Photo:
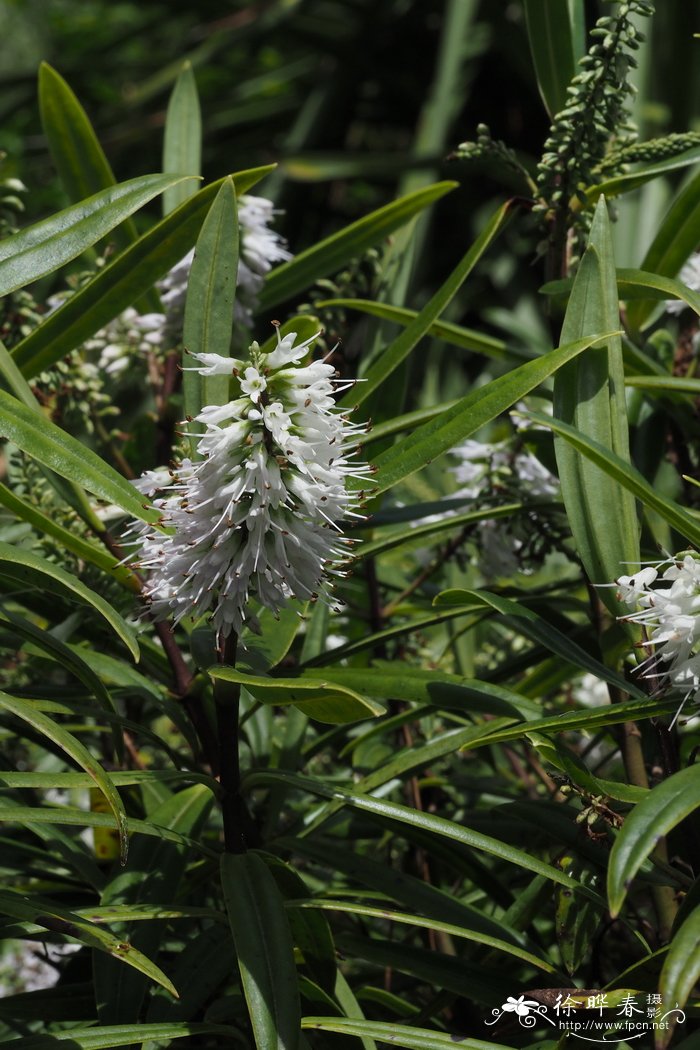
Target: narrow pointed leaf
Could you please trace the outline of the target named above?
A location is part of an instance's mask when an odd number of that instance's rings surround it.
[[[641,264],[641,270],[671,278],[676,277],[685,262],[700,242],[700,171],[677,195],[663,219],[655,237]],[[647,301],[630,304],[627,314],[630,327],[639,330],[651,312],[653,305]]]
[[[202,120],[195,76],[190,62],[186,61],[176,81],[168,103],[165,125],[163,156],[163,172],[199,176],[201,171]],[[163,197],[163,214],[167,215],[197,191],[189,183],[182,183],[167,190]]]
[[[440,182],[407,195],[373,212],[302,252],[293,259],[274,269],[268,276],[260,299],[259,312],[267,317],[272,307],[293,297],[320,278],[335,273],[352,258],[362,254],[365,250],[377,244],[416,215],[457,186],[456,182]]]
[[[139,177],[100,191],[89,198],[27,228],[0,242],[0,295],[6,295],[58,269],[74,259],[100,240],[126,218],[164,190],[182,180],[182,176],[150,175]]]
[[[600,340],[607,338],[607,334],[599,334],[565,345],[519,367],[462,398],[451,408],[416,430],[405,440],[380,455],[375,461],[378,471],[373,481],[372,492],[378,494],[392,487],[429,463],[439,455],[453,448],[470,435],[501,414],[554,373],[557,369]]]
[[[608,900],[613,918],[619,914],[632,881],[645,861],[655,849],[659,841],[696,809],[700,806],[700,767],[690,766],[671,776],[653,788],[646,797],[628,814],[611,850],[607,881]]]
[[[159,512],[145,503],[145,498],[125,479],[95,453],[41,414],[31,410],[15,398],[0,389],[0,435],[11,441],[31,457],[67,479],[109,503],[115,504],[130,515],[150,523],[156,523],[160,518]]]
[[[609,584],[623,573],[627,566],[640,562],[639,533],[634,497],[616,478],[603,471],[566,442],[556,438],[555,449],[562,494],[574,540],[589,579],[594,585]],[[591,348],[558,372],[554,382],[554,417],[609,450],[629,464],[629,447],[621,340],[616,334],[603,344]],[[562,344],[584,337],[591,332],[614,329],[619,323],[618,295],[606,203],[602,197],[597,206],[586,250],[573,286],[561,335]],[[601,599],[615,615],[625,611],[617,600],[614,587],[599,591]]]
[[[255,1042],[256,1050],[298,1050],[300,1029],[300,1001],[292,939],[282,897],[273,877],[264,861],[254,853],[235,855],[226,853],[221,857],[221,881]]]
[[[89,588],[76,577],[52,562],[48,562],[29,550],[0,542],[0,575],[30,586],[37,586],[62,596],[72,598],[94,609],[109,625],[126,646],[135,660],[139,660],[139,646],[133,630],[116,610],[98,594]]]
[[[81,1028],[73,1027],[52,1032],[49,1038],[45,1035],[30,1036],[13,1040],[17,1050],[48,1050],[47,1038],[53,1043],[67,1042],[69,1050],[107,1050],[114,1047],[126,1046],[151,1041],[156,1044],[190,1036],[219,1036],[224,1046],[227,1040],[234,1040],[246,1047],[247,1042],[236,1028],[216,1024],[188,1022],[168,1022],[148,1024],[135,1024]]]
[[[370,367],[361,384],[344,396],[343,401],[358,405],[364,402],[398,368],[428,331],[451,301],[476,264],[511,216],[514,205],[514,201],[508,201],[492,216],[479,236],[443,284],[416,317],[384,351],[374,365]]]
[[[202,226],[189,276],[184,318],[184,345],[191,354],[208,353],[230,357],[239,251],[239,234],[234,181],[227,179],[221,187]],[[186,418],[196,417],[205,405],[224,405],[229,399],[229,376],[200,376],[193,358],[185,359],[183,386]],[[193,454],[197,438],[191,438]],[[196,431],[198,424],[190,424],[190,430]]]
[[[645,695],[640,689],[636,689],[620,674],[601,663],[561,632],[556,629],[530,609],[518,602],[490,592],[459,589],[452,589],[440,593],[434,600],[435,606],[484,604],[509,619],[513,627],[561,658],[616,686],[624,692],[630,692],[641,698]]]
[[[578,57],[570,4],[545,0],[524,0],[527,33],[539,90],[551,120],[566,104],[568,87],[575,74]]]
[[[31,725],[35,730],[54,742],[63,751],[88,773],[107,801],[116,821],[119,834],[122,863],[126,861],[128,849],[128,834],[126,813],[118,792],[112,783],[108,775],[79,740],[60,724],[43,713],[27,702],[0,692],[0,709],[12,714]]]
[[[249,774],[244,780],[244,787],[251,788],[268,784],[285,784],[291,789],[303,791],[340,801],[346,805],[384,818],[399,825],[404,823],[418,829],[450,839],[497,857],[504,861],[545,876],[552,881],[594,897],[592,893],[562,872],[548,864],[500,841],[441,817],[419,811],[407,806],[355,792],[349,789],[331,786],[314,779],[295,775],[286,772],[264,771]]]
[[[235,682],[244,686],[249,692],[264,704],[285,705],[293,704],[310,716],[320,721],[334,724],[352,722],[383,714],[385,710],[348,687],[336,684],[331,680],[296,678],[276,678],[271,676],[251,675],[232,667],[215,665],[207,671],[212,678]]]
[[[700,522],[691,514],[673,501],[657,493],[638,470],[598,443],[584,436],[577,430],[547,416],[536,413],[527,413],[526,416],[538,424],[553,430],[584,455],[615,479],[646,506],[658,513],[694,545],[700,545]]]
[[[433,1031],[394,1023],[345,1018],[308,1016],[301,1019],[302,1029],[352,1035],[362,1038],[371,1037],[388,1045],[406,1050],[453,1050],[458,1047],[462,1050],[512,1050],[503,1044],[472,1039],[465,1036]]]
[[[662,969],[659,984],[659,989],[664,1004],[672,1004],[683,1009],[700,977],[700,908],[696,907],[674,933]],[[673,1036],[674,1027],[672,1014],[669,1029],[659,1032],[659,1050],[664,1050]]]

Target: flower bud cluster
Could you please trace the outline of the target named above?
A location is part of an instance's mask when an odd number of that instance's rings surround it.
[[[173,615],[175,623],[184,616],[211,613],[219,639],[239,630],[251,619],[248,604],[251,597],[276,614],[292,596],[304,601],[318,599],[325,576],[341,573],[336,564],[347,557],[347,543],[336,523],[357,516],[358,493],[347,491],[349,477],[367,479],[367,467],[351,462],[359,429],[335,406],[334,395],[340,389],[332,366],[320,360],[302,363],[316,337],[297,343],[295,332],[279,337],[277,347],[265,356],[253,342],[248,362],[207,354],[195,354],[201,375],[231,375],[232,400],[225,405],[205,407],[195,420],[206,428],[197,445],[197,461],[183,460],[153,503],[162,511],[162,528],[143,527],[137,564],[147,573],[145,593],[157,618]],[[149,474],[143,490],[157,492],[161,479]]]

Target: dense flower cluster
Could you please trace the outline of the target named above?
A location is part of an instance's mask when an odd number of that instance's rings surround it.
[[[219,637],[238,632],[251,617],[247,608],[250,597],[277,613],[290,597],[315,601],[326,575],[340,572],[336,564],[347,556],[347,543],[336,523],[357,515],[357,494],[346,491],[348,477],[367,479],[367,467],[350,462],[359,430],[337,409],[333,396],[339,389],[333,367],[320,360],[302,364],[314,339],[297,343],[295,332],[280,338],[273,352],[265,356],[253,342],[248,362],[207,354],[195,354],[201,375],[230,374],[234,397],[227,405],[206,407],[195,419],[206,427],[197,445],[198,461],[184,460],[173,473],[169,484],[160,490],[162,478],[152,472],[142,480],[142,491],[161,494],[155,500],[168,535],[154,528],[142,529],[138,562],[147,575],[146,593],[155,616],[180,618],[210,612]]]
[[[514,450],[509,442],[493,444],[467,440],[451,451],[460,461],[452,470],[459,487],[453,498],[467,500],[474,503],[475,507],[492,501],[499,490],[505,501],[520,499],[526,501],[556,498],[559,494],[558,480],[527,449]],[[486,519],[477,526],[478,545],[481,559],[480,566],[485,575],[492,577],[510,575],[517,571],[530,572],[534,569],[526,555],[526,547],[530,522],[517,519]]]
[[[700,691],[700,561],[692,554],[686,553],[676,559],[645,567],[633,575],[620,577],[617,582],[620,600],[636,611],[624,618],[645,628],[646,637],[642,644],[649,654],[638,669],[644,677],[658,680],[661,687],[671,688],[683,694],[684,701],[692,695],[696,697]]]
[[[680,281],[693,291],[700,292],[700,252],[696,252],[690,256],[682,268],[678,276]],[[684,300],[678,299],[666,300],[665,306],[668,313],[675,314],[680,314],[687,306]]]

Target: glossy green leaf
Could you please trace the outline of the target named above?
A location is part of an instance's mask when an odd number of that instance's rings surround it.
[[[476,352],[497,359],[528,356],[514,348],[509,348],[505,342],[489,335],[442,320],[436,320],[428,327],[427,334],[459,348]],[[349,309],[406,327],[418,318],[417,311],[382,302],[362,299],[339,299],[322,300],[316,304],[318,309],[331,308]]]
[[[95,453],[41,414],[30,409],[0,389],[0,435],[15,443],[22,451],[68,480],[77,484],[102,499],[118,506],[131,516],[152,523],[158,522],[160,515],[156,510],[144,504],[144,497],[127,481]]]
[[[622,268],[618,270],[618,285],[622,298],[634,292],[636,298],[642,298],[644,290],[650,293],[649,298],[663,298],[678,299],[687,303],[696,313],[700,314],[700,295],[697,290],[689,288],[679,280],[642,270]]]
[[[692,515],[673,501],[659,494],[635,468],[598,443],[584,436],[577,430],[549,417],[535,413],[526,413],[527,417],[537,423],[553,430],[594,463],[613,477],[646,506],[655,511],[690,541],[695,545],[700,544],[700,524]],[[617,573],[624,572],[624,568]]]
[[[378,494],[392,487],[429,463],[437,456],[451,449],[509,408],[554,373],[560,367],[594,344],[607,337],[603,334],[589,337],[564,346],[523,365],[477,389],[458,401],[456,405],[414,432],[405,440],[382,453],[375,461],[378,472],[373,480],[372,493]]]
[[[360,384],[345,395],[343,401],[357,406],[369,398],[405,360],[418,343],[428,332],[433,324],[451,301],[476,264],[511,216],[515,204],[509,200],[489,220],[484,229],[449,276],[416,317],[382,353],[378,360],[370,367]]]
[[[524,0],[527,34],[540,94],[551,119],[564,108],[567,98],[567,89],[576,72],[577,58],[572,13],[569,3],[546,0]]]
[[[0,823],[27,825],[63,825],[90,828],[115,828],[115,818],[109,814],[84,810],[67,806],[54,807],[46,806],[20,806],[8,803],[0,808]],[[128,818],[129,836],[137,834],[157,839],[162,839],[195,849],[202,854],[213,859],[218,859],[219,854],[202,843],[194,841],[187,836],[155,824],[148,820]]]
[[[259,313],[268,317],[273,307],[295,296],[318,279],[335,273],[351,258],[358,256],[379,242],[458,185],[454,182],[440,182],[407,195],[373,212],[302,252],[293,259],[272,270],[268,276],[259,302]]]
[[[286,904],[288,908],[329,910],[347,914],[387,920],[393,922],[443,932],[455,937],[472,941],[516,957],[536,968],[549,972],[554,972],[555,968],[545,960],[518,946],[497,937],[493,937],[481,930],[476,931],[450,923],[442,922],[433,918],[429,919],[384,908],[371,907],[365,904],[318,898],[308,901],[291,901]]]
[[[332,724],[352,722],[382,714],[384,709],[344,686],[336,685],[333,681],[301,678],[280,678],[249,674],[232,667],[215,665],[207,671],[213,679],[235,682],[243,686],[257,699],[264,704],[281,705],[293,704],[312,718]]]
[[[168,103],[165,125],[163,153],[163,172],[176,173],[200,176],[201,169],[202,122],[195,75],[190,62],[186,61],[176,81]],[[163,197],[163,214],[167,215],[197,191],[188,183],[182,183],[166,191]]]
[[[57,565],[42,558],[27,549],[15,547],[0,541],[0,575],[17,581],[25,585],[36,586],[48,591],[73,598],[83,604],[92,607],[109,625],[126,646],[135,660],[139,660],[139,647],[134,631],[117,611],[99,595],[85,585],[76,577]]]
[[[641,270],[667,277],[675,277],[700,241],[700,172],[698,172],[675,197],[656,234],[641,264]],[[631,303],[626,314],[631,328],[639,329],[652,311],[653,305],[648,302]]]
[[[89,198],[0,241],[0,295],[6,295],[56,270],[76,258],[145,204],[171,186],[182,180],[182,176],[150,175],[139,177],[100,191]]]
[[[108,909],[112,906],[145,905],[174,906],[177,902],[177,893],[188,859],[188,851],[182,844],[161,840],[155,845],[147,839],[139,838],[132,846],[129,864],[109,881],[99,904]],[[94,958],[93,969],[99,1018],[104,1024],[137,1020],[148,986],[135,974],[117,969],[108,958]],[[202,785],[194,785],[178,792],[148,814],[149,822],[188,837],[199,835],[213,801],[211,791]],[[148,923],[140,922],[136,930],[124,926],[119,934],[150,957],[156,959],[163,939],[162,929],[157,922]]]
[[[213,354],[230,357],[239,251],[239,235],[235,187],[231,179],[227,179],[221,187],[204,221],[197,243],[189,277],[184,316],[183,342],[190,354]],[[197,363],[185,354],[183,381],[185,416],[189,419],[197,416],[204,405],[222,405],[229,401],[229,375],[202,376],[197,369]],[[195,455],[197,438],[190,437],[191,455]],[[202,426],[192,422],[188,428],[194,435]]]
[[[266,673],[279,664],[288,653],[303,621],[308,605],[291,599],[282,611],[276,615],[270,610],[262,607],[254,612],[258,622],[255,631],[246,630],[243,637],[244,649],[238,662],[241,669],[255,673],[260,672]]]
[[[600,913],[590,902],[578,900],[565,888],[555,887],[555,929],[558,946],[566,972],[573,975],[590,955],[591,943],[600,925]],[[557,862],[560,867],[581,882],[591,881],[590,869],[587,863],[572,853],[565,852],[559,857]]]
[[[634,496],[611,475],[603,471],[566,442],[555,438],[555,449],[562,494],[575,544],[589,578],[594,585],[609,584],[620,576],[628,566],[640,563],[639,532]],[[556,373],[554,384],[554,417],[611,451],[620,459],[629,463],[629,446],[621,339],[616,334],[603,345],[592,348]],[[612,330],[619,324],[618,295],[606,203],[602,197],[597,206],[586,249],[573,286],[560,338],[565,344],[595,331]],[[613,588],[599,590],[601,599],[616,616],[623,611]]]
[[[524,505],[519,503],[511,503],[499,507],[477,510],[445,517],[440,520],[399,530],[393,530],[389,535],[361,544],[353,554],[353,561],[357,562],[369,557],[375,557],[406,543],[419,542],[423,537],[439,535],[444,532],[457,530],[487,520],[493,520],[515,516],[524,509]]]
[[[46,1034],[15,1039],[16,1050],[48,1050],[47,1038],[51,1039],[51,1045],[66,1042],[70,1050],[106,1050],[113,1047],[127,1046],[147,1041],[164,1042],[189,1036],[193,1037],[210,1035],[219,1037],[223,1040],[231,1039],[246,1045],[245,1041],[238,1030],[229,1026],[206,1023],[184,1022],[169,1022],[148,1024],[131,1024],[110,1026],[72,1027],[52,1032],[49,1038]]]
[[[652,853],[661,839],[691,813],[700,806],[700,767],[691,766],[672,775],[652,789],[644,800],[628,814],[611,850],[607,881],[607,891],[612,917],[619,914],[630,886],[643,863]]]
[[[53,742],[91,777],[96,787],[102,792],[114,816],[119,834],[122,863],[126,862],[128,850],[128,834],[126,813],[121,799],[109,776],[80,741],[62,725],[40,711],[29,702],[0,692],[0,708],[25,722],[38,732]]]
[[[93,335],[116,316],[143,296],[144,292],[185,256],[193,246],[210,206],[225,180],[221,179],[205,187],[157,224],[99,272],[92,280],[67,300],[13,349],[12,355],[25,377],[31,378],[52,365]],[[272,170],[272,165],[234,173],[232,177],[238,194],[245,192]]]
[[[674,933],[660,974],[659,989],[663,1003],[683,1009],[700,978],[700,908],[696,907]],[[659,1031],[658,1049],[663,1050],[671,1040],[678,1017],[672,1013],[668,1030]]]
[[[648,182],[671,171],[678,170],[696,164],[700,161],[700,147],[694,147],[672,157],[649,164],[636,166],[634,170],[612,176],[586,190],[586,196],[589,202],[594,203],[602,195],[608,198],[620,195],[638,188]]]
[[[456,1046],[465,1050],[511,1050],[504,1045],[441,1032],[432,1032],[428,1030],[394,1023],[345,1018],[309,1016],[302,1018],[301,1024],[303,1029],[353,1035],[359,1038],[371,1037],[390,1046],[405,1048],[405,1050],[453,1050]]]
[[[687,395],[694,399],[700,396],[700,380],[691,377],[647,375],[627,375],[625,379],[625,385],[660,396],[683,397]]]
[[[72,938],[122,963],[160,985],[177,998],[177,991],[166,975],[149,959],[130,944],[124,942],[95,923],[88,921],[76,912],[55,905],[53,901],[34,894],[29,897],[8,889],[0,892],[0,912],[20,920],[29,922],[55,933],[59,933]]]
[[[623,691],[641,697],[645,695],[640,689],[636,689],[619,673],[605,666],[561,632],[550,625],[543,618],[521,603],[490,592],[458,589],[441,592],[434,600],[434,605],[461,605],[468,606],[484,604],[503,616],[508,617],[510,625],[561,658],[616,686]]]
[[[292,939],[282,897],[273,877],[263,859],[254,853],[237,855],[224,854],[221,859],[221,873],[222,887],[257,1050],[296,1050],[299,1044],[300,1022],[300,1002]]]
[[[359,794],[345,788],[331,786],[314,779],[271,770],[251,773],[244,778],[244,788],[252,788],[269,784],[284,783],[291,789],[303,791],[340,801],[347,806],[383,817],[392,822],[400,825],[404,823],[413,827],[463,844],[530,871],[543,875],[553,881],[577,891],[583,889],[576,881],[542,861],[489,836],[481,834],[447,819],[419,811],[407,806],[366,795]]]

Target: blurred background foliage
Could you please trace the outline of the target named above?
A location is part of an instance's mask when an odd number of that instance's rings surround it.
[[[458,142],[474,138],[480,122],[516,151],[527,168],[534,168],[548,131],[548,118],[536,89],[522,3],[487,3],[476,0],[272,0],[258,2],[142,3],[59,0],[4,0],[0,5],[0,146],[7,154],[4,173],[20,177],[28,187],[27,219],[36,219],[65,203],[40,127],[36,94],[36,67],[46,59],[66,78],[87,110],[119,180],[160,169],[162,132],[169,93],[185,58],[194,65],[203,111],[203,175],[207,181],[233,170],[279,161],[279,171],[260,188],[284,210],[279,224],[295,253],[371,209],[438,177],[456,179],[462,184],[426,216],[406,280],[407,304],[418,308],[470,242],[496,197],[524,191],[518,176],[496,161],[468,163],[446,159]],[[697,126],[700,71],[692,56],[692,27],[700,13],[698,0],[660,5],[635,78],[642,88],[634,113],[643,139]],[[537,241],[520,222],[510,228],[454,304],[451,317],[467,323],[478,306],[482,321],[497,329],[529,321],[531,297],[542,280],[541,266],[531,266]],[[590,2],[586,16],[589,25],[611,5]],[[635,241],[643,234],[633,222],[626,227]]]

